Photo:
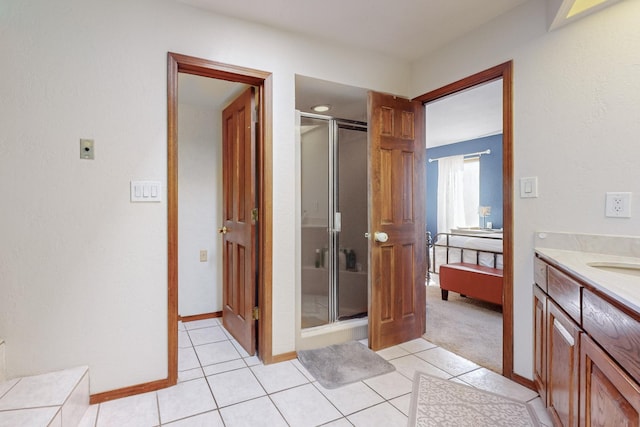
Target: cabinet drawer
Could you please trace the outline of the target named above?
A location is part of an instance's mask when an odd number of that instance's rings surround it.
[[[535,282],[540,288],[546,292],[548,291],[547,284],[547,264],[543,261],[536,257],[534,260],[534,278]]]
[[[640,322],[637,317],[632,317],[587,289],[585,289],[583,295],[583,328],[614,359],[634,378],[636,382],[640,382],[640,360],[638,356],[640,352]]]
[[[547,279],[548,295],[555,300],[562,309],[576,322],[581,326],[581,290],[582,286],[577,282],[553,267],[548,266],[547,271]]]

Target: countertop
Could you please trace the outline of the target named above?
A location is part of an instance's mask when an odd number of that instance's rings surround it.
[[[589,265],[591,263],[618,263],[640,265],[640,257],[562,249],[540,247],[536,247],[535,251],[544,258],[564,269],[569,273],[585,282],[592,287],[604,293],[635,311],[640,311],[640,276],[636,276],[619,272],[606,271]]]

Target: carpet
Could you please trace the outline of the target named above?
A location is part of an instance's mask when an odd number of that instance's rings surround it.
[[[345,343],[338,344],[316,349],[298,351],[298,358],[303,366],[312,374],[323,387],[331,389],[396,370],[394,366],[362,344],[356,341],[350,341]]]
[[[416,372],[414,377],[408,426],[433,427],[451,426],[452,427],[536,427],[540,425],[534,410],[529,404],[447,380],[436,378],[421,372]]]
[[[423,337],[429,341],[495,372],[502,374],[502,311],[500,306],[469,298],[462,297],[454,292],[449,292],[449,300],[444,302],[441,298],[441,289],[437,286],[426,286],[426,330]]]

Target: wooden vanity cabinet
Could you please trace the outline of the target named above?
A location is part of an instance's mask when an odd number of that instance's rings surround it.
[[[549,299],[547,303],[547,328],[548,334],[546,342],[547,358],[547,405],[556,425],[567,427],[572,426],[578,426],[579,414],[578,410],[579,396],[579,367],[581,330],[573,320],[559,308],[553,300]]]
[[[637,383],[626,374],[614,360],[607,355],[595,341],[584,335],[581,344],[581,374],[580,425],[585,427],[608,426],[614,427],[623,426],[640,426],[640,388]]]
[[[547,295],[536,285],[534,288],[534,368],[533,376],[534,384],[540,395],[543,402],[548,406],[546,393],[547,387],[546,342],[547,330],[546,332],[547,300]]]
[[[547,265],[546,276],[540,262],[536,257],[536,267],[534,293],[534,382],[553,419],[554,426],[612,426],[640,426],[640,313],[623,305],[591,284],[576,280],[553,266]]]

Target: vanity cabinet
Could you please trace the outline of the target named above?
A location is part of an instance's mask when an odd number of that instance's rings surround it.
[[[547,405],[556,425],[567,426],[578,426],[579,415],[578,410],[579,396],[578,392],[579,382],[579,366],[581,330],[578,326],[569,316],[565,314],[553,300],[549,298],[547,309],[547,326],[548,336],[546,342],[547,364]]]
[[[534,313],[534,383],[556,426],[640,426],[640,314],[603,293],[591,283],[581,281],[561,271],[561,266],[550,265],[536,256],[535,260]]]

